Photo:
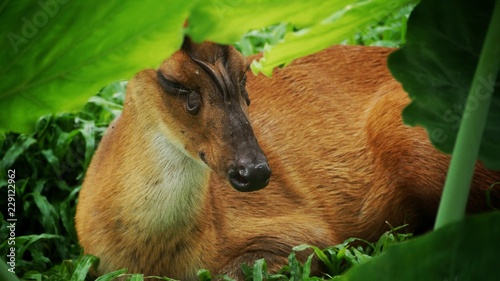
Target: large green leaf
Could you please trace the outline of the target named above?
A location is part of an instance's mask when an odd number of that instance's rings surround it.
[[[157,66],[163,59],[176,50],[181,43],[183,23],[195,1],[171,1],[167,3],[152,0],[138,1],[82,1],[43,0],[39,1],[9,1],[2,4],[0,12],[0,37],[2,49],[0,56],[0,74],[2,78],[0,85],[0,130],[11,130],[25,133],[35,127],[35,120],[43,114],[78,109],[101,88],[113,81],[130,78],[134,73],[143,68]]]
[[[266,52],[262,70],[269,74],[274,67],[340,42],[357,30],[384,17],[409,0],[367,0],[360,4],[353,0],[326,0],[303,1],[299,0],[179,1],[158,2],[153,0],[117,2],[95,1],[42,0],[38,1],[9,1],[0,7],[0,34],[3,50],[0,56],[2,82],[0,86],[0,131],[29,132],[34,126],[35,120],[43,114],[77,109],[92,95],[112,81],[131,78],[140,69],[157,65],[180,46],[183,34],[182,27],[185,19],[189,18],[188,32],[196,41],[209,40],[220,43],[233,43],[252,28],[259,28],[280,22],[288,22],[299,28],[300,32],[290,33],[285,41],[274,49]]]
[[[436,231],[403,243],[391,246],[386,252],[364,264],[355,267],[348,271],[341,280],[357,281],[384,280],[388,281],[395,280],[415,281],[470,280],[499,280],[498,272],[500,245],[499,239],[500,235],[500,211],[488,214],[470,217],[460,222],[446,226]]]
[[[321,0],[303,1],[276,0],[270,1],[258,1],[246,0],[231,2],[212,0],[194,8],[189,24],[189,33],[195,40],[200,41],[206,39],[229,44],[239,39],[241,35],[250,29],[260,28],[280,22],[288,22],[300,30],[296,32],[290,32],[285,36],[285,40],[265,51],[263,59],[253,65],[254,72],[261,71],[267,75],[271,75],[273,69],[278,66],[289,63],[294,59],[317,52],[334,44],[341,42],[358,30],[362,29],[369,24],[380,20],[411,0],[395,0],[391,1],[381,0],[354,1],[350,0],[330,1]]]
[[[194,40],[199,41],[207,39],[222,43],[231,44],[239,39],[243,34],[249,30],[264,27],[281,22],[288,22],[300,27],[306,27],[317,23],[333,13],[342,9],[347,5],[356,1],[348,0],[327,1],[323,0],[300,1],[296,0],[263,0],[259,1],[253,0],[228,1],[212,0],[208,0],[201,3],[193,8],[192,14],[189,20],[188,32]]]
[[[453,0],[441,1],[423,0],[412,12],[408,22],[407,39],[407,45],[389,56],[389,66],[394,77],[401,82],[404,88],[409,94],[413,101],[403,112],[403,118],[408,125],[421,125],[425,127],[433,144],[439,149],[447,153],[451,153],[453,149],[461,119],[468,118],[471,112],[464,112],[466,101],[479,58],[493,9],[494,0],[486,0],[477,2],[465,0]],[[478,157],[489,167],[495,169],[500,169],[500,78],[496,75],[489,76],[479,77],[480,87],[473,89],[473,103],[485,98],[484,91],[491,91],[494,87],[494,93]]]
[[[398,9],[403,5],[412,1],[398,0],[393,1],[379,0],[372,0],[358,3],[346,6],[338,12],[308,28],[297,32],[287,34],[284,41],[264,53],[265,57],[253,65],[254,71],[262,71],[265,75],[270,75],[275,67],[281,65],[288,63],[295,58],[305,56],[317,52],[334,44],[338,44],[354,33],[353,31],[358,31],[371,24],[380,20],[386,15]]]

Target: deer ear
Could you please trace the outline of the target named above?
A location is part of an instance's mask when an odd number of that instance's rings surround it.
[[[190,53],[191,52],[193,43],[191,39],[186,35],[185,34],[184,39],[181,48],[183,50],[188,53]]]

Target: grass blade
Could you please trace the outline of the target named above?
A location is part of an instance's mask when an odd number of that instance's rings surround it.
[[[94,281],[110,281],[114,279],[120,275],[126,273],[127,271],[127,269],[121,269],[116,271],[110,272],[99,277]]]
[[[97,265],[98,261],[98,258],[94,256],[90,255],[86,255],[81,258],[77,260],[77,264],[75,270],[72,275],[70,281],[84,281],[88,273],[91,266],[96,265]]]
[[[28,136],[24,135],[20,135],[13,146],[11,146],[5,154],[1,161],[1,166],[0,168],[3,170],[7,169],[7,167],[11,167],[12,165],[20,155],[24,153],[29,147],[35,143],[36,143],[36,140]]]
[[[253,280],[256,281],[260,281],[264,280],[263,275],[264,268],[266,267],[266,263],[265,263],[264,259],[260,259],[256,261],[253,267]]]
[[[144,276],[141,274],[133,274],[129,280],[130,281],[144,281]]]
[[[2,260],[0,260],[0,279],[3,280],[15,281],[19,281],[19,280],[15,274],[10,272],[8,269],[7,264]]]

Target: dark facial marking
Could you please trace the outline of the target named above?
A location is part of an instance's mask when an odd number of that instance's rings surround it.
[[[206,156],[205,152],[201,151],[198,153],[198,154],[200,158],[204,163],[208,165],[206,158]]]
[[[239,94],[238,90],[239,90],[238,86],[234,83],[228,70],[230,66],[229,53],[229,47],[221,45],[214,45],[215,50],[209,54],[204,54],[190,44],[190,45],[183,49],[189,57],[203,69],[209,76],[213,82],[216,88],[222,95],[226,103],[230,102],[231,95]]]
[[[196,59],[197,58],[192,58],[211,78],[215,83],[218,90],[222,93],[225,100],[227,99],[229,93],[228,92],[227,82],[231,83],[227,73],[223,67],[221,70],[220,66],[223,65],[220,58],[217,60],[216,65],[212,65],[200,60]],[[225,72],[221,73],[221,71],[222,70]]]
[[[220,76],[221,76],[225,86],[225,90],[223,93],[225,102],[228,102],[229,97],[230,93],[235,93],[235,89],[234,85],[231,80],[229,75],[226,70],[226,68],[221,59],[218,59],[215,64],[216,68],[219,72]]]
[[[168,93],[168,94],[177,95],[182,94],[186,95],[190,92],[187,88],[181,85],[169,80],[163,76],[163,73],[159,70],[157,71],[156,71],[158,78],[158,82],[164,91]]]
[[[248,93],[246,90],[246,78],[247,80],[246,73],[241,80],[240,83],[240,88],[243,96],[247,104],[247,106],[250,106],[251,101],[250,100]]]

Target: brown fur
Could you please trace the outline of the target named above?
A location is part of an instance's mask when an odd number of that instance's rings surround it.
[[[284,263],[293,246],[304,243],[325,247],[352,237],[374,240],[389,228],[385,221],[394,226],[409,223],[409,230],[424,230],[432,226],[450,158],[438,152],[431,146],[423,129],[402,125],[401,111],[410,100],[385,67],[390,48],[335,46],[321,52],[298,60],[283,69],[276,70],[271,78],[248,74],[247,90],[252,101],[249,109],[241,102],[244,113],[249,115],[256,136],[273,172],[269,186],[259,191],[244,194],[234,190],[225,179],[225,165],[235,152],[225,140],[224,110],[217,106],[216,87],[189,58],[185,52],[178,52],[160,67],[166,75],[188,87],[203,90],[203,106],[199,116],[194,117],[185,112],[183,105],[184,99],[167,94],[161,89],[154,70],[141,71],[129,84],[123,114],[109,128],[96,153],[89,169],[80,195],[76,219],[78,235],[84,250],[101,258],[98,274],[125,267],[131,271],[192,281],[198,269],[203,268],[240,278],[240,263],[250,263],[259,258],[266,258],[271,270],[275,270]],[[500,172],[487,171],[478,163],[468,210],[474,212],[486,210],[485,190],[494,182],[500,181]],[[168,189],[168,169],[191,175],[197,179],[186,183],[178,195]],[[231,47],[226,67],[237,79],[247,65]],[[180,151],[172,152],[182,164],[170,166],[161,151],[167,141]],[[206,60],[220,51],[216,45],[205,43],[195,56]],[[496,190],[493,195],[493,203],[499,206],[500,193]],[[205,163],[199,158],[198,151],[206,153]],[[177,200],[169,203],[169,195]]]

